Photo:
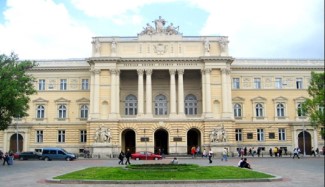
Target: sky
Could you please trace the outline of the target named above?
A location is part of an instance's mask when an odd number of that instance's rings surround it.
[[[91,56],[91,45],[92,37],[99,36],[135,36],[142,31],[146,24],[162,16],[166,21],[180,27],[179,31],[185,36],[229,36],[229,55],[235,58],[308,59],[324,59],[324,0],[0,0],[0,54],[8,55],[12,52],[18,54],[19,58],[24,60],[86,58]]]

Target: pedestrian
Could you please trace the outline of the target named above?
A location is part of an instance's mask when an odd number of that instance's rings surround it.
[[[243,158],[240,158],[240,159],[237,165],[238,165],[239,168],[241,165],[242,160],[243,162]]]
[[[207,152],[205,148],[204,149],[202,154],[202,158],[205,157],[207,157]]]
[[[118,164],[122,164],[123,166],[124,160],[125,155],[122,149],[118,157],[120,161],[119,160]]]
[[[4,159],[3,158],[3,153],[0,149],[0,160]]]
[[[319,148],[317,147],[315,151],[316,153],[316,155],[320,156],[319,152]]]
[[[273,156],[272,151],[272,147],[271,149],[270,147],[269,152],[270,157],[272,157]]]
[[[257,149],[257,153],[258,157],[260,157],[261,149],[259,146]]]
[[[194,158],[196,151],[196,149],[194,145],[191,149],[191,154],[193,159]]]
[[[9,164],[10,166],[9,159],[9,155],[7,151],[3,157],[3,164],[4,166],[6,162],[8,166]]]
[[[279,157],[282,157],[282,151],[283,151],[281,147],[279,150],[278,148],[278,153]]]
[[[200,146],[198,145],[196,149],[196,156],[199,156],[200,152]]]
[[[127,151],[125,155],[126,159],[125,165],[127,165],[128,162],[129,166],[131,164],[130,161],[131,153],[129,149],[127,149]]]
[[[171,162],[170,164],[178,164],[178,161],[176,157],[174,157],[174,158]]]
[[[222,160],[227,161],[228,152],[227,148],[224,148],[222,153],[222,157],[221,161],[224,161]]]
[[[299,150],[298,149],[300,148],[294,148],[293,153],[294,153],[293,158],[294,160],[295,156],[299,157],[297,158],[300,159],[299,154]]]
[[[244,156],[247,156],[247,147],[245,147],[244,150]]]
[[[316,157],[316,153],[313,147],[311,149],[311,157],[313,154],[315,158]]]
[[[212,161],[213,151],[212,152],[211,147],[208,154],[209,158],[209,162],[211,165]]]
[[[251,169],[251,167],[249,163],[247,162],[247,158],[244,158],[242,162],[240,163],[240,167],[243,168]]]

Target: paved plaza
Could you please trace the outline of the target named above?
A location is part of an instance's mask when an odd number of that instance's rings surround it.
[[[254,170],[260,171],[279,176],[283,178],[281,181],[265,182],[212,183],[176,184],[103,184],[56,184],[46,183],[46,179],[50,179],[55,176],[93,166],[101,166],[124,167],[118,165],[118,160],[116,159],[101,160],[91,159],[81,159],[69,162],[65,161],[15,161],[13,166],[4,166],[0,165],[0,187],[19,186],[25,187],[30,186],[76,186],[80,187],[91,186],[106,186],[117,187],[121,186],[147,187],[152,186],[163,187],[161,186],[171,187],[175,186],[180,187],[198,187],[207,186],[240,187],[244,186],[251,187],[257,186],[270,187],[274,186],[279,187],[301,186],[308,187],[324,187],[324,157],[312,157],[306,156],[305,158],[297,159],[293,159],[288,157],[284,158],[256,158],[247,157]],[[208,159],[196,158],[197,159],[185,158],[179,158],[179,163],[193,163],[205,166],[209,166]],[[238,157],[234,157],[223,163],[220,159],[214,159],[213,165],[231,165],[236,166],[238,162]],[[166,162],[166,160],[158,161],[136,161],[132,160],[131,164],[139,164],[145,162]]]

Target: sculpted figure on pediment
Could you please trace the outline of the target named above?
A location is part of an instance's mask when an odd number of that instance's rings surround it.
[[[172,23],[166,27],[165,28],[165,24],[168,22],[160,16],[159,17],[159,18],[153,21],[151,21],[155,24],[155,28],[148,23],[147,23],[146,27],[143,27],[143,29],[138,35],[142,36],[143,35],[153,35],[157,34],[174,35],[180,35],[179,31],[179,26],[175,27]]]

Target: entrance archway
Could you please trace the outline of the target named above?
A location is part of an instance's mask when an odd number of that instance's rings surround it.
[[[200,146],[201,148],[201,134],[199,130],[195,128],[190,129],[187,133],[187,153],[190,154],[191,154],[191,149],[194,145],[194,147]]]
[[[304,133],[302,132],[299,133],[298,138],[298,146],[300,149],[302,154],[303,152],[304,154],[304,146],[303,133],[305,136],[305,146],[306,154],[309,155],[311,154],[311,136],[309,132],[305,131]]]
[[[23,138],[21,134],[18,134],[18,150],[17,147],[17,134],[13,134],[10,138],[10,151],[17,152],[22,152],[23,148]]]
[[[154,136],[154,148],[155,153],[158,153],[159,148],[160,149],[162,153],[167,154],[168,154],[168,148],[169,146],[168,141],[169,143],[168,138],[168,132],[166,130],[162,129],[159,129],[155,131]]]
[[[131,129],[127,129],[122,132],[122,150],[125,151],[128,149],[130,149],[131,154],[132,153],[136,152],[136,145],[135,132]]]

